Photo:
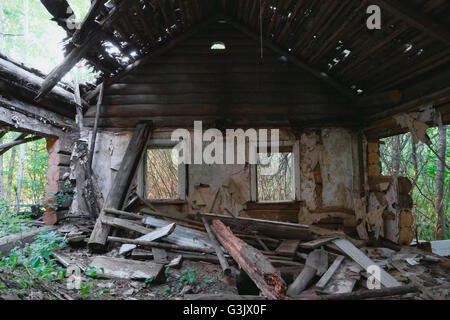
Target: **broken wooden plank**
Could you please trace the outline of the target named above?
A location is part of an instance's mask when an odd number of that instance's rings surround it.
[[[180,226],[177,226],[173,233],[165,237],[164,241],[180,246],[184,246],[195,247],[201,249],[214,249],[212,244],[207,233]],[[144,220],[144,224],[154,227],[160,228],[168,225],[170,222],[152,217],[146,217]]]
[[[201,217],[210,240],[214,248],[224,274],[224,275],[229,276],[231,273],[231,269],[226,258],[224,257],[224,253],[222,248],[218,242],[214,233],[205,217]]]
[[[172,259],[166,266],[167,267],[174,268],[178,268],[182,265],[181,264],[183,257],[182,255],[178,255],[178,256]]]
[[[138,280],[152,279],[152,282],[158,283],[165,280],[165,276],[163,270],[163,266],[164,265],[150,262],[144,262],[119,258],[115,258],[103,256],[96,256],[88,267],[96,268],[96,276],[104,276],[110,278],[114,278]]]
[[[286,284],[279,273],[265,256],[256,249],[247,244],[233,234],[221,221],[216,219],[212,221],[212,228],[221,244],[254,282],[261,291],[263,295],[270,299],[289,299],[286,295]]]
[[[344,260],[340,265],[336,271],[333,276],[322,291],[323,293],[332,294],[336,294],[347,293],[352,292],[355,285],[356,285],[357,281],[361,279],[361,267],[353,261],[348,260]]]
[[[316,285],[317,288],[323,289],[339,267],[344,259],[344,257],[342,256],[338,256],[330,267],[322,277]]]
[[[154,261],[156,263],[162,264],[166,264],[169,262],[167,258],[167,253],[164,249],[158,248],[152,248],[152,252]]]
[[[100,218],[100,220],[102,224],[121,229],[134,231],[144,235],[152,232],[152,230],[133,222],[129,220],[118,218],[117,218],[104,215]]]
[[[335,237],[329,237],[325,238],[321,238],[306,242],[300,244],[300,247],[306,249],[314,249],[318,248],[331,241],[337,238]]]
[[[50,227],[44,227],[42,228],[38,228],[23,232],[14,234],[0,238],[0,251],[2,254],[2,256],[8,256],[11,250],[15,247],[23,247],[25,244],[33,242],[36,239],[37,235],[44,231],[54,230]]]
[[[143,151],[144,150],[150,135],[150,124],[139,124],[130,140],[119,170],[114,180],[114,183],[109,193],[104,205],[105,208],[117,209],[122,207],[125,197],[135,173]],[[88,244],[91,251],[104,251],[106,243],[110,230],[110,226],[106,225],[101,222],[101,217],[106,214],[102,211],[92,231]]]
[[[176,225],[175,223],[170,223],[165,226],[145,234],[145,235],[138,238],[135,240],[144,241],[154,241],[160,239],[169,235],[175,231]],[[136,248],[136,244],[125,244],[121,246],[119,253],[122,255],[127,253],[132,250]]]
[[[287,291],[288,296],[292,297],[298,295],[307,288],[311,281],[315,275],[322,275],[326,270],[328,266],[328,254],[325,250],[319,249],[320,250],[315,250],[309,254],[307,259],[303,270],[295,280],[289,287]]]
[[[376,263],[366,256],[363,252],[353,245],[350,241],[343,239],[337,239],[332,241],[339,249],[351,258],[363,268],[367,272],[369,272],[368,269],[374,267],[372,266],[377,266]],[[375,279],[376,279],[387,288],[401,286],[401,283],[399,282],[388,273],[379,266],[379,272],[375,272],[374,275]]]
[[[212,253],[215,251],[210,248],[206,249],[202,248],[186,246],[178,245],[167,243],[148,241],[139,240],[124,238],[109,236],[107,240],[113,242],[117,242],[127,244],[132,244],[145,247],[153,248],[153,247],[166,249],[171,250],[181,250],[197,252],[206,253]]]
[[[291,239],[289,240],[283,240],[282,242],[275,251],[277,254],[285,256],[294,256],[297,248],[300,242],[299,240],[295,240]]]
[[[136,213],[134,213],[118,210],[106,208],[102,210],[106,213],[121,216],[130,219],[141,221],[144,219],[144,216]]]
[[[343,293],[309,297],[294,297],[294,299],[303,300],[358,300],[371,299],[385,297],[391,297],[416,292],[420,290],[414,285],[404,285],[399,287],[387,288],[367,290],[359,290],[359,291]]]

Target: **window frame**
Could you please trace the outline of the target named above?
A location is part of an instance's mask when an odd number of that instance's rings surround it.
[[[173,149],[178,143],[177,141],[173,141],[169,139],[150,139],[147,145],[143,154],[141,163],[142,163],[141,169],[139,170],[142,176],[140,180],[142,187],[140,192],[142,197],[150,201],[167,202],[171,202],[179,200],[186,200],[188,195],[187,186],[187,175],[188,169],[187,164],[178,164],[178,187],[177,198],[169,198],[165,199],[149,198],[146,191],[147,189],[147,154],[149,149]]]
[[[279,141],[279,148],[291,148],[292,158],[292,177],[293,181],[292,185],[291,196],[292,199],[288,200],[258,200],[258,183],[257,164],[250,164],[250,194],[252,202],[263,203],[281,203],[297,201],[301,201],[300,186],[300,145],[299,140],[292,140],[290,141]],[[267,143],[269,149],[271,145],[270,142]]]

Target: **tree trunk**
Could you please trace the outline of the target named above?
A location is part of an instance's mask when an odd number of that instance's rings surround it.
[[[446,238],[447,232],[447,228],[445,219],[444,208],[445,171],[445,164],[441,160],[437,159],[436,184],[435,211],[436,209],[436,224],[435,228],[436,236],[435,234],[437,240],[442,240]],[[437,153],[441,159],[446,159],[447,135],[447,125],[441,125],[438,129],[438,148]]]
[[[17,180],[16,184],[17,188],[16,195],[16,212],[19,212],[21,199],[21,195],[22,183],[24,167],[25,155],[26,147],[25,143],[20,145],[19,160],[17,174]]]
[[[4,182],[3,165],[3,157],[4,156],[0,155],[0,200],[4,199]],[[1,3],[0,6],[0,19],[1,17],[2,11]],[[0,146],[2,143],[3,138],[0,138]],[[0,22],[0,26],[1,28],[1,24]]]
[[[5,199],[8,205],[11,203],[11,199],[12,183],[14,167],[15,164],[16,150],[14,147],[12,150],[11,148],[10,160],[8,176],[7,181],[7,194],[6,199]]]

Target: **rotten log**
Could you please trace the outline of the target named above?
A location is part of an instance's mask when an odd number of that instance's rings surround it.
[[[215,250],[217,256],[219,260],[219,262],[225,276],[229,276],[231,273],[231,269],[226,258],[225,259],[224,254],[222,248],[218,242],[214,233],[209,223],[206,219],[205,217],[201,217],[207,232],[211,241],[211,243]]]
[[[114,183],[103,206],[106,208],[116,209],[121,208],[126,196],[127,191],[136,171],[139,161],[144,150],[150,135],[150,124],[139,124],[136,129],[129,143],[119,170],[115,178]],[[101,217],[106,213],[102,212],[97,220],[88,243],[89,247],[92,251],[101,251],[105,249],[106,242],[110,231],[110,226],[104,225],[101,221]]]
[[[0,238],[0,251],[2,254],[2,256],[8,256],[11,250],[15,247],[21,247],[25,246],[25,244],[33,242],[36,238],[41,232],[46,231],[53,230],[52,226],[34,229],[27,231],[14,234]]]
[[[286,284],[282,278],[279,271],[277,271],[266,257],[256,249],[247,244],[237,237],[219,220],[216,219],[212,221],[212,229],[215,233],[219,241],[233,258],[243,269],[265,296],[269,299],[289,299],[286,295]]]

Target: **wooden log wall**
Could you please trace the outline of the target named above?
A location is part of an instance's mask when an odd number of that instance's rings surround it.
[[[265,121],[276,119],[290,120],[296,117],[304,121],[309,120],[340,119],[345,121],[354,116],[353,109],[345,106],[347,101],[331,87],[264,47],[262,60],[260,45],[252,39],[248,38],[228,24],[218,22],[200,33],[180,43],[164,55],[148,62],[106,88],[103,106],[100,119],[100,126],[115,127],[133,127],[138,120],[157,120],[166,119],[168,124],[177,125],[178,116],[186,122],[186,117],[191,120],[208,118],[219,119],[230,117],[242,121],[248,121],[258,125],[258,120]],[[96,109],[92,108],[86,114],[85,122],[88,127],[93,124]],[[211,50],[212,43],[221,41],[226,45],[226,50]]]

